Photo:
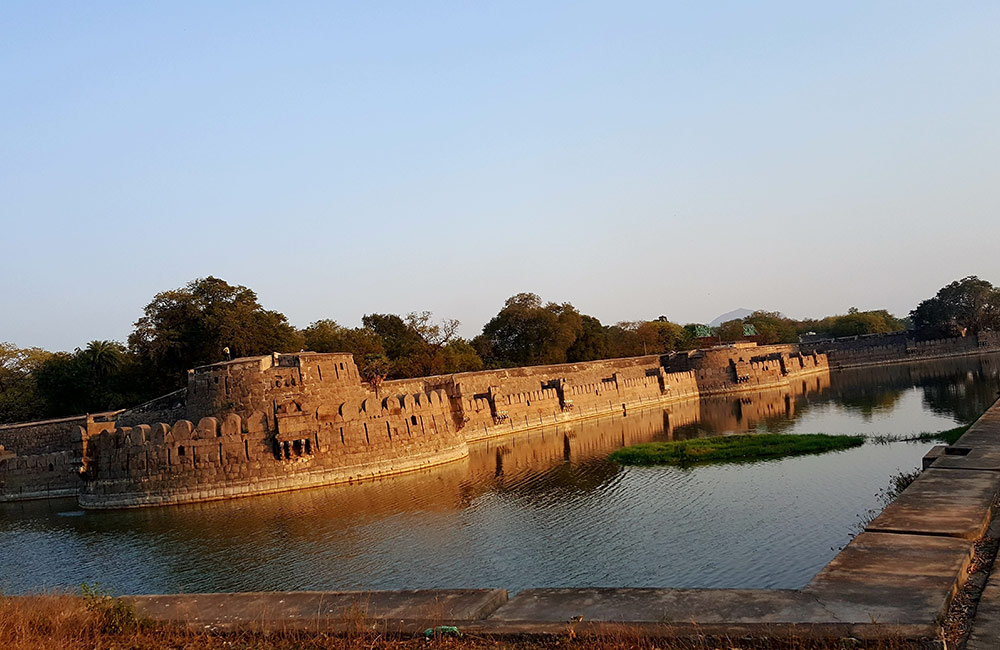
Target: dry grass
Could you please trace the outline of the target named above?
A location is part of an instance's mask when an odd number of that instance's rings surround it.
[[[779,648],[791,650],[847,650],[853,648],[872,648],[876,650],[907,650],[924,646],[892,640],[862,644],[847,639],[827,642],[697,638],[689,641],[667,641],[647,638],[627,630],[600,637],[574,634],[568,627],[565,634],[546,637],[482,637],[466,635],[460,638],[388,638],[370,629],[344,635],[297,631],[273,632],[226,632],[165,626],[138,621],[121,601],[105,597],[87,598],[68,595],[44,595],[0,599],[0,648],[7,650],[165,650],[413,650],[419,648],[466,650],[504,649],[517,650],[539,650],[545,648],[560,648],[606,650],[753,650],[765,648]]]

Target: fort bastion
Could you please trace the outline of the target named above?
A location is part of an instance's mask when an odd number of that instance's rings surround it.
[[[0,499],[9,500],[78,494],[81,507],[92,509],[127,508],[233,498],[372,478],[421,469],[467,457],[472,442],[544,426],[724,393],[788,387],[793,380],[830,371],[823,353],[800,354],[796,346],[761,346],[745,344],[676,354],[474,372],[384,382],[376,388],[361,379],[351,354],[303,352],[237,359],[189,370],[186,388],[125,411],[62,420],[0,427]]]

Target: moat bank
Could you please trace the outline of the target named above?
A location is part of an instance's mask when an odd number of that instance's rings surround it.
[[[501,587],[514,591],[531,587],[604,586],[801,588],[849,540],[861,513],[880,506],[874,495],[896,470],[912,470],[932,445],[898,443],[809,458],[791,459],[730,468],[623,468],[607,461],[607,454],[626,443],[754,430],[804,432],[901,434],[942,429],[976,418],[1000,388],[1000,356],[835,373],[816,390],[748,392],[681,402],[669,406],[473,443],[468,458],[429,470],[375,481],[246,499],[145,510],[82,512],[71,499],[0,505],[0,552],[20,560],[0,568],[0,590],[13,594],[46,587],[77,588],[81,582],[99,582],[117,594],[222,591]]]

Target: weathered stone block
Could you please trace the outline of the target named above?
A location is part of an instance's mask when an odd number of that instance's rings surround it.
[[[199,420],[195,435],[197,439],[206,439],[218,437],[219,432],[219,422],[217,418],[213,417],[204,417]]]
[[[173,441],[179,443],[183,441],[187,441],[193,439],[194,426],[192,422],[188,420],[178,420],[171,428],[170,433],[173,438]]]
[[[220,427],[221,435],[225,437],[230,436],[239,436],[242,431],[242,421],[239,415],[233,413],[229,413],[223,417]]]

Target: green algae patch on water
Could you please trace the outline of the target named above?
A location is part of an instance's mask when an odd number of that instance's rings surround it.
[[[856,447],[865,443],[866,437],[860,435],[850,436],[819,434],[738,434],[678,441],[642,443],[621,448],[610,455],[612,460],[629,465],[688,465],[706,463],[744,462],[790,456],[822,453]]]

